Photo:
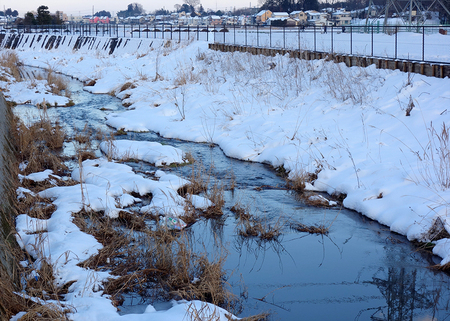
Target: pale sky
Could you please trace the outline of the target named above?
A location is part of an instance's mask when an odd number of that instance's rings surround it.
[[[9,8],[19,11],[19,16],[23,17],[26,12],[31,11],[36,11],[39,6],[44,5],[49,6],[49,11],[53,13],[58,10],[70,15],[91,15],[94,5],[94,13],[103,10],[109,11],[113,14],[121,10],[126,10],[128,4],[136,2],[142,4],[145,11],[152,12],[157,9],[164,8],[170,11],[174,10],[174,4],[183,4],[183,0],[170,0],[160,1],[138,0],[123,0],[119,1],[103,0],[78,0],[72,1],[62,0],[22,0],[16,1],[0,0],[1,10]],[[247,2],[236,0],[200,0],[205,10],[209,8],[213,10],[232,10],[233,7],[240,8],[252,6],[253,7],[258,6],[257,0]]]

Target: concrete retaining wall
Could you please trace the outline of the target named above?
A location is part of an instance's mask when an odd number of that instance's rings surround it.
[[[70,35],[25,34],[0,34],[0,48],[27,50],[32,50],[36,51],[57,49],[60,53],[70,53],[74,51],[82,52],[102,51],[111,54],[135,54],[144,53],[152,48],[165,42],[161,39],[139,39],[119,38],[97,37],[86,37]]]
[[[450,64],[435,64],[404,60],[396,60],[381,58],[347,55],[331,54],[323,52],[318,52],[302,50],[275,49],[251,47],[247,46],[229,45],[217,43],[209,44],[209,49],[225,52],[247,52],[255,55],[259,54],[269,56],[274,56],[278,54],[284,55],[288,54],[290,57],[309,60],[318,59],[328,59],[337,62],[342,62],[349,66],[360,66],[365,67],[374,64],[380,69],[389,69],[393,70],[397,69],[406,72],[411,72],[439,78],[450,77]]]
[[[13,115],[10,107],[7,106],[4,96],[0,92],[0,189],[0,227],[0,276],[2,287],[9,287],[1,289],[0,300],[0,319],[5,319],[5,311],[10,311],[11,298],[6,297],[6,293],[14,288],[19,289],[19,276],[17,272],[17,263],[11,251],[19,248],[12,233],[14,230],[14,219],[16,215],[15,202],[15,181],[16,173],[14,173],[14,150],[11,137],[11,124],[13,120]]]

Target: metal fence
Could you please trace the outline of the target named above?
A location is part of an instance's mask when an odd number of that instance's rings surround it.
[[[411,60],[435,63],[450,63],[450,26],[394,26],[372,25],[365,26],[325,27],[310,26],[280,27],[253,25],[206,25],[188,26],[163,23],[159,24],[114,25],[110,24],[78,24],[39,26],[19,26],[9,32],[26,33],[44,33],[89,36],[99,36],[137,38],[154,38],[178,40],[198,40],[236,45],[271,48],[306,50],[330,53],[367,56],[382,58]]]

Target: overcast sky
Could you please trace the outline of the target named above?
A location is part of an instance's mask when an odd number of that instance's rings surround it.
[[[17,1],[5,0],[0,0],[1,10],[9,8],[18,11],[22,18],[26,12],[36,10],[40,5],[44,5],[48,6],[50,12],[61,11],[69,15],[88,15],[92,14],[93,6],[95,12],[103,10],[109,11],[113,14],[121,10],[126,10],[129,3],[136,2],[142,4],[147,13],[163,7],[167,10],[174,10],[174,4],[183,4],[183,0],[176,0],[154,1],[144,0],[140,1],[132,0],[113,1],[109,0],[78,0],[72,1],[62,0],[21,0]],[[200,0],[206,11],[209,8],[213,10],[221,10],[246,7],[250,6],[254,7],[258,5],[256,0],[246,2],[237,0]]]

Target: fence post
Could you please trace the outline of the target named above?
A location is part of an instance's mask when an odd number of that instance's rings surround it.
[[[257,33],[257,47],[259,47],[259,24],[256,25]]]
[[[269,47],[272,48],[272,27],[270,23],[269,28]]]
[[[171,36],[170,39],[173,40],[173,24],[170,24],[171,28],[170,29]]]
[[[199,39],[199,30],[200,32],[199,28],[199,24],[197,24],[197,42]]]
[[[299,52],[301,48],[300,45],[300,25],[298,25],[298,46]]]
[[[207,23],[206,27],[207,39],[207,43],[209,40],[209,26]]]
[[[225,38],[225,32],[226,28],[224,27],[226,26],[224,23],[223,28],[223,43],[225,44],[226,43]]]
[[[314,52],[316,52],[316,27],[315,22],[313,26],[314,30]]]
[[[233,24],[234,34],[233,41],[233,45],[236,45],[236,23]]]
[[[247,46],[247,24],[243,25],[245,26],[245,46]]]
[[[123,25],[123,37],[125,37],[125,22]]]
[[[374,43],[373,38],[373,23],[371,26],[371,55],[373,58],[373,47]]]
[[[162,39],[164,40],[165,39],[164,34],[164,30],[165,32],[164,27],[164,22],[163,20],[162,27]]]
[[[350,55],[352,55],[352,45],[353,35],[352,37],[353,32],[353,28],[352,27],[354,26],[350,26]]]
[[[397,50],[398,46],[397,48],[398,44],[398,26],[395,26],[395,38],[394,36],[395,40],[395,59],[397,59]]]
[[[333,48],[334,50],[333,45],[333,26],[331,26],[331,54],[333,54]]]
[[[424,61],[424,48],[425,34],[424,29],[425,31],[425,26],[422,26],[422,61]]]
[[[287,48],[286,47],[286,42],[285,31],[286,27],[284,25],[283,27],[283,49]]]

